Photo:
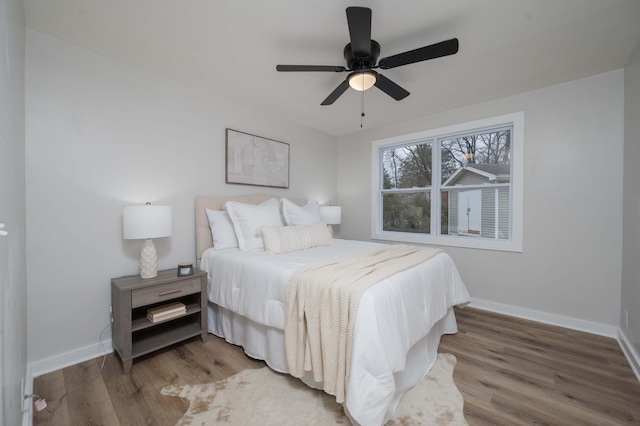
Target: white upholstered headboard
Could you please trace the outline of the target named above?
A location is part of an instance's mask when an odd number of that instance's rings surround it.
[[[253,204],[259,204],[271,198],[281,199],[280,197],[267,194],[252,194],[254,195],[232,196],[197,196],[195,199],[195,221],[197,268],[199,268],[202,255],[205,250],[213,246],[212,236],[208,220],[205,209],[218,210],[223,210],[224,204],[228,201],[235,201]],[[307,201],[303,201],[292,199],[290,201],[303,206]]]

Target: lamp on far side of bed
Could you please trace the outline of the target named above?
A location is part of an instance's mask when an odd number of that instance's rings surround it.
[[[333,236],[333,230],[331,225],[337,225],[341,223],[341,206],[332,206],[320,206],[320,216],[322,221],[329,225],[332,234]]]
[[[153,278],[157,276],[157,253],[151,238],[158,238],[171,236],[172,232],[172,212],[170,206],[152,206],[149,202],[142,206],[128,206],[123,209],[123,239],[144,239],[145,241],[141,252],[139,269],[141,278],[145,279],[149,278]]]

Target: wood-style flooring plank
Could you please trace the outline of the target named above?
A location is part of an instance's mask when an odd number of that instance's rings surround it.
[[[171,398],[161,395],[155,391],[158,382],[164,383],[168,380],[174,380],[179,376],[171,371],[151,364],[151,359],[142,360],[146,363],[145,368],[132,369],[130,375],[123,375],[122,366],[116,356],[109,356],[103,372],[103,376],[111,398],[114,404],[120,424],[129,424],[142,425],[151,424],[161,426],[173,426],[188,407],[188,403],[184,400],[177,398]]]
[[[95,359],[69,367],[65,374],[65,388],[71,393],[66,397],[69,411],[70,424],[91,426],[89,425],[118,426],[119,422],[111,399],[109,393],[101,376],[96,377],[99,372],[99,367],[100,359]]]
[[[474,309],[466,308],[456,310],[459,334],[443,337],[440,350],[457,355],[458,363],[454,371],[454,379],[465,399],[465,414],[470,424],[483,424],[494,415],[497,424],[516,424],[524,419],[526,424],[574,425],[640,424],[635,408],[640,404],[640,386],[616,341],[608,338]],[[483,399],[476,398],[477,393],[483,395]],[[506,418],[512,422],[499,420]]]
[[[454,354],[458,359],[454,372],[454,380],[465,400],[465,416],[470,425],[613,425],[640,424],[640,385],[616,341],[612,339],[470,308],[456,310],[459,330],[457,334],[443,336],[439,351]],[[265,367],[264,362],[255,360],[245,355],[242,349],[209,334],[205,342],[195,338],[135,360],[130,375],[123,375],[121,362],[115,353],[108,355],[101,375],[91,384],[65,398],[55,413],[34,413],[34,426],[54,426],[75,424],[136,425],[141,424],[173,426],[187,410],[188,402],[182,399],[161,395],[160,390],[167,385],[202,384],[221,380],[246,369]],[[33,392],[53,399],[99,370],[100,358],[36,378]]]

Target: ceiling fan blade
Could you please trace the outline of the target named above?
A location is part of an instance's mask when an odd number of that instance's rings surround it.
[[[458,52],[459,44],[457,37],[446,41],[445,41],[406,52],[380,59],[379,66],[382,69],[388,69],[409,64],[437,58],[454,54]]]
[[[370,56],[371,52],[371,18],[372,14],[371,9],[363,7],[348,7],[346,11],[351,42],[351,49],[355,57]]]
[[[410,92],[409,92],[389,79],[378,73],[375,86],[393,98],[397,101],[401,100],[409,96]]]
[[[346,71],[346,68],[342,66],[334,66],[312,65],[277,65],[276,68],[277,71],[286,72],[310,71],[329,72],[341,72]]]
[[[333,104],[349,87],[348,81],[344,80],[325,100],[320,104],[324,106]]]

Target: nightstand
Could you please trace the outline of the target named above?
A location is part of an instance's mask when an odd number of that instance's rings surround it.
[[[150,279],[143,279],[138,275],[115,278],[111,280],[112,320],[112,340],[114,348],[122,360],[124,373],[128,374],[132,368],[133,359],[173,344],[200,335],[205,342],[207,331],[207,273],[199,270],[188,276],[177,276],[177,269],[158,271],[158,276]],[[186,314],[155,323],[147,318],[147,310],[176,302],[180,302],[186,305]]]

